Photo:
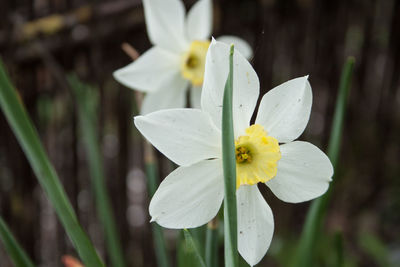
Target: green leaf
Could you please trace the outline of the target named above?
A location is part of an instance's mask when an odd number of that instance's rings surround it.
[[[225,235],[224,233],[225,241],[225,266],[232,267],[238,267],[237,238],[237,225],[236,180],[236,165],[232,113],[233,83],[233,60],[234,46],[231,44],[229,60],[229,73],[224,90],[222,114],[222,151],[224,180],[224,225]]]
[[[313,201],[307,215],[305,223],[296,254],[292,263],[292,266],[299,267],[297,266],[304,267],[313,266],[313,254],[316,241],[321,233],[321,228],[331,194],[337,178],[334,178],[330,185],[329,190],[321,197]],[[346,62],[343,69],[339,86],[339,93],[337,98],[331,133],[328,147],[327,154],[330,159],[335,170],[338,162],[343,125],[350,88],[350,86],[355,58],[349,57]]]
[[[335,266],[338,267],[343,267],[344,265],[344,258],[343,239],[343,235],[341,231],[337,231],[339,232],[336,232],[334,238],[335,252],[336,252],[335,256],[336,261]]]
[[[34,265],[31,260],[23,249],[22,249],[17,241],[2,218],[0,216],[0,239],[1,239],[8,254],[16,267],[34,267]]]
[[[198,265],[202,267],[206,267],[205,263],[190,233],[187,229],[184,229],[183,231],[186,243],[187,246],[189,251],[191,251],[194,255]]]
[[[154,152],[152,147],[149,143],[145,141],[144,145],[145,151],[145,168],[146,172],[148,189],[150,197],[152,197],[156,191],[158,184],[158,170],[154,155]],[[163,229],[156,223],[151,223],[152,229],[153,239],[155,250],[158,266],[163,267],[170,267],[169,260]]]
[[[210,222],[208,223],[207,227],[206,238],[206,242],[205,255],[206,265],[209,267],[218,267],[218,220],[219,219],[215,218]]]
[[[192,247],[187,246],[185,240],[184,232],[183,230],[179,232],[178,237],[176,241],[176,254],[177,262],[176,267],[184,267],[188,266],[195,267],[200,267],[202,266],[200,262],[198,262],[197,257],[193,252]],[[188,229],[197,248],[201,257],[204,258],[205,239],[206,231],[206,225],[204,225],[199,227],[195,228]]]
[[[88,237],[81,227],[78,221],[75,213],[59,180],[54,168],[50,162],[40,141],[37,132],[32,123],[25,109],[19,99],[15,90],[11,84],[3,66],[1,59],[0,62],[0,106],[4,113],[6,118],[18,140],[40,184],[54,208],[63,226],[84,263],[86,267],[95,267],[104,266],[96,251]]]
[[[394,266],[390,263],[389,250],[382,239],[381,240],[378,236],[373,233],[367,232],[361,232],[363,233],[359,234],[358,241],[359,245],[363,251],[367,254],[371,256],[376,265],[379,266],[385,267]]]
[[[80,126],[87,155],[89,164],[92,183],[94,190],[96,202],[97,212],[105,231],[106,242],[112,265],[118,267],[122,267],[126,266],[114,218],[108,193],[106,189],[102,155],[99,143],[95,122],[97,121],[96,110],[98,103],[97,99],[93,93],[93,89],[83,83],[74,75],[69,75],[68,80],[74,94],[78,109],[78,114]]]

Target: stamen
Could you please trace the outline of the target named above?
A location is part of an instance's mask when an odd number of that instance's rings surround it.
[[[250,163],[252,160],[251,154],[249,149],[243,146],[241,147],[236,148],[236,162],[239,163]]]

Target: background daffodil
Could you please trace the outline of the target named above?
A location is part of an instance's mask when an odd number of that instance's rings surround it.
[[[333,174],[333,168],[327,156],[315,146],[307,142],[295,141],[304,130],[308,122],[312,103],[312,91],[307,76],[294,79],[277,86],[264,95],[254,125],[249,125],[259,94],[259,83],[257,75],[247,60],[235,50],[233,62],[233,115],[236,155],[238,226],[238,248],[241,255],[250,265],[254,265],[260,261],[268,249],[273,235],[274,224],[272,211],[262,196],[257,186],[259,182],[265,183],[277,197],[284,201],[294,203],[305,201],[318,197],[326,191]],[[155,147],[180,166],[165,178],[152,199],[149,209],[152,220],[167,228],[191,228],[205,224],[216,215],[222,203],[224,193],[221,154],[221,118],[223,90],[228,74],[229,47],[223,43],[213,40],[208,51],[206,62],[205,77],[201,99],[201,109],[175,109],[159,111],[135,118],[135,125],[139,130]]]
[[[200,108],[201,87],[204,77],[204,71],[205,57],[209,46],[212,27],[212,0],[198,0],[186,15],[183,3],[179,0],[143,0],[146,25],[149,38],[153,46],[134,62],[114,72],[114,77],[122,84],[132,89],[146,92],[141,112],[143,114],[166,108],[185,108],[187,90],[190,86],[190,103],[192,107]],[[247,58],[251,57],[252,51],[249,45],[242,39],[232,36],[220,36],[220,40],[227,43],[235,43],[237,47]]]

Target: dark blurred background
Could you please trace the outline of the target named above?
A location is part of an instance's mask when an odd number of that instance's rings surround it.
[[[254,49],[253,65],[260,78],[262,93],[287,80],[308,74],[313,90],[313,105],[310,123],[301,138],[326,149],[341,69],[348,56],[355,56],[356,62],[344,131],[340,161],[336,176],[337,181],[323,231],[329,237],[320,244],[320,266],[330,266],[330,242],[338,231],[342,232],[346,266],[400,266],[400,81],[400,0],[341,0],[335,1],[301,0],[214,0],[214,36],[228,34],[237,35],[248,41]],[[100,253],[104,255],[104,237],[95,211],[87,161],[79,129],[75,101],[60,75],[61,71],[77,73],[81,79],[99,88],[98,133],[101,142],[107,177],[107,183],[125,253],[129,266],[156,266],[148,214],[148,200],[143,165],[141,139],[131,120],[136,113],[134,92],[118,84],[112,77],[113,71],[131,62],[120,46],[126,41],[142,53],[151,47],[146,32],[141,0],[99,0],[95,1],[73,0],[1,0],[0,5],[0,54],[55,166],[83,226],[89,233]],[[42,266],[61,266],[60,256],[67,254],[76,255],[50,204],[45,197],[3,114],[0,114],[0,212],[30,256]],[[262,190],[275,215],[275,235],[270,249],[260,266],[286,266],[287,258],[300,234],[309,203],[287,204],[277,200],[266,187],[262,186]],[[171,257],[175,256],[176,231],[166,231]],[[171,165],[159,155],[162,178],[171,171]],[[0,267],[12,266],[0,243]],[[184,2],[188,9],[195,1],[189,0]]]

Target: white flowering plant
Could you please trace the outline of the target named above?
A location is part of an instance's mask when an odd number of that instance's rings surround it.
[[[233,59],[233,120],[235,144],[237,200],[238,249],[243,258],[252,266],[258,263],[268,250],[273,235],[274,227],[273,214],[257,187],[258,182],[266,184],[277,197],[286,202],[295,203],[307,201],[320,196],[327,190],[333,174],[333,168],[327,156],[315,146],[307,142],[295,141],[304,130],[309,119],[312,102],[312,92],[307,76],[291,80],[276,87],[263,96],[254,124],[250,124],[259,94],[259,83],[257,75],[249,63],[240,52],[235,51]],[[228,76],[229,48],[226,44],[213,40],[207,53],[205,75],[201,98],[201,109],[175,109],[163,110],[135,117],[135,125],[144,136],[161,152],[179,166],[161,184],[151,201],[149,209],[152,220],[165,227],[178,229],[197,227],[207,223],[217,215],[224,198],[221,138],[221,127],[223,91]]]
[[[200,101],[201,89],[204,77],[205,57],[209,46],[213,19],[212,0],[198,0],[186,15],[184,6],[181,0],[143,0],[146,25],[149,38],[153,46],[136,60],[132,63],[114,72],[114,77],[122,84],[130,88],[146,93],[141,109],[142,115],[158,110],[169,108],[185,108],[188,88],[190,88],[190,105],[195,108],[200,107]],[[220,36],[219,40],[228,43],[235,43],[236,47],[248,58],[252,56],[252,48],[243,40],[234,36]]]

